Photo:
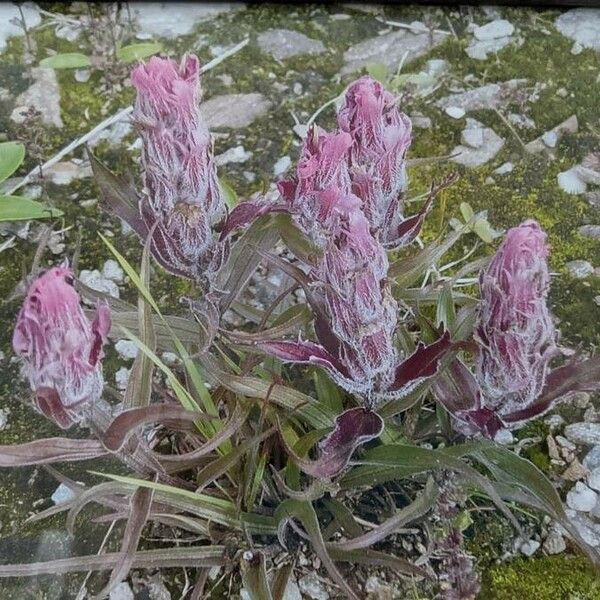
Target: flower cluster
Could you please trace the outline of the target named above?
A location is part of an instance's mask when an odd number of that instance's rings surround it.
[[[213,227],[225,214],[225,203],[217,178],[209,130],[199,108],[201,95],[199,62],[196,56],[187,55],[178,66],[173,60],[154,57],[146,64],[141,64],[132,71],[131,80],[137,91],[134,118],[140,128],[142,139],[143,190],[139,205],[141,216],[152,237],[152,249],[157,260],[170,271],[181,276],[196,278],[217,267],[223,247],[213,240]]]
[[[18,317],[13,336],[13,346],[15,353],[24,359],[23,371],[35,393],[35,402],[39,411],[65,429],[82,419],[84,408],[101,397],[103,388],[102,364],[103,346],[106,341],[111,321],[109,308],[102,303],[97,307],[94,320],[90,324],[81,307],[79,295],[74,288],[72,271],[66,267],[54,267],[45,272],[31,284]]]

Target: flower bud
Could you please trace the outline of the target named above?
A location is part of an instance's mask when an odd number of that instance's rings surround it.
[[[476,365],[476,377],[481,388],[483,405],[501,416],[524,408],[536,400],[542,391],[549,368],[549,363],[556,350],[556,332],[547,304],[549,277],[547,262],[548,250],[545,233],[534,220],[528,220],[510,230],[487,268],[480,275],[481,299],[475,333],[479,349]]]
[[[199,61],[194,55],[187,55],[178,66],[173,60],[156,57],[132,70],[131,79],[137,91],[134,118],[140,128],[142,140],[143,194],[140,204],[141,215],[153,236],[153,250],[161,264],[176,274],[196,278],[211,260],[214,250],[213,227],[225,214],[225,202],[218,182],[210,134],[206,123],[199,110],[201,94]]]
[[[110,311],[107,305],[102,304],[97,307],[94,320],[90,324],[81,307],[79,295],[72,285],[73,281],[72,271],[66,267],[54,267],[44,273],[31,284],[19,314],[13,336],[13,349],[24,361],[23,371],[36,395],[36,405],[43,414],[65,429],[81,420],[83,407],[101,398],[104,382],[102,372],[103,347],[110,327]]]

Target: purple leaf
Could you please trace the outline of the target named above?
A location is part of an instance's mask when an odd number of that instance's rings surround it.
[[[271,202],[263,198],[255,200],[248,200],[240,203],[230,212],[220,233],[220,241],[224,240],[227,236],[235,230],[247,226],[261,216],[273,212],[290,212],[290,208],[283,204]]]
[[[367,408],[361,407],[347,410],[336,418],[334,430],[320,443],[321,454],[315,462],[298,456],[290,447],[286,447],[292,459],[302,471],[318,479],[331,479],[340,473],[347,465],[354,451],[363,444],[380,436],[384,428],[384,423],[381,417]]]
[[[0,446],[0,467],[14,467],[52,463],[64,461],[68,462],[86,460],[106,455],[107,451],[99,441],[93,440],[58,438],[46,438],[23,444]]]
[[[396,394],[405,395],[423,380],[433,376],[438,372],[441,361],[450,350],[452,346],[449,333],[445,332],[437,341],[427,346],[420,342],[413,354],[403,361],[396,367],[394,380],[388,390]]]
[[[384,247],[388,249],[397,249],[409,245],[419,234],[425,218],[431,209],[433,202],[433,198],[429,198],[418,213],[407,218],[394,227],[386,228],[385,233],[385,238],[383,242]]]
[[[600,389],[600,357],[594,357],[578,362],[573,361],[551,371],[547,377],[545,385],[539,398],[532,404],[521,410],[510,413],[503,416],[504,421],[512,425],[540,416],[552,407],[555,402],[569,393],[577,391],[594,391]]]

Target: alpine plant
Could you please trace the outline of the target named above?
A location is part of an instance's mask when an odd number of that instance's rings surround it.
[[[23,359],[23,372],[35,394],[34,402],[39,411],[64,429],[82,420],[87,406],[100,399],[104,383],[102,369],[103,348],[111,325],[110,310],[106,304],[98,304],[92,323],[86,317],[80,303],[80,298],[73,286],[73,273],[69,267],[53,267],[41,275],[30,285],[16,323],[12,343],[14,352]]]
[[[526,220],[518,226],[510,229],[488,266],[481,272],[479,277],[480,297],[474,334],[475,348],[475,372],[471,372],[462,361],[456,359],[445,374],[435,382],[437,397],[454,416],[456,429],[468,435],[481,434],[492,438],[502,429],[513,429],[543,414],[560,398],[575,390],[592,390],[598,388],[598,370],[597,359],[571,362],[551,371],[550,361],[559,354],[557,346],[557,333],[547,304],[550,279],[547,261],[549,253],[546,234],[535,220]]]
[[[143,189],[139,203],[139,210],[146,229],[152,237],[152,251],[159,263],[173,274],[193,278],[205,278],[219,266],[225,245],[216,243],[212,230],[225,214],[225,203],[218,181],[209,130],[199,108],[202,93],[200,85],[200,65],[197,56],[186,55],[179,65],[171,59],[152,57],[147,64],[141,64],[132,71],[131,80],[137,91],[134,113],[134,118],[140,130],[143,144],[141,157]]]

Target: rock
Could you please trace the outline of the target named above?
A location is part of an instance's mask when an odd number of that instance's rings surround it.
[[[588,474],[587,483],[590,488],[596,491],[600,491],[600,467],[597,467]]]
[[[210,128],[230,128],[234,129],[247,127],[256,119],[266,113],[271,108],[271,102],[259,93],[250,93],[248,94],[231,94],[214,96],[201,105],[201,110],[205,117]]]
[[[545,552],[550,555],[560,554],[565,551],[566,547],[566,543],[563,536],[559,532],[554,529],[552,529],[547,537],[544,541],[542,547]]]
[[[546,437],[546,441],[548,449],[548,454],[552,459],[559,460],[560,456],[557,445],[551,434]]]
[[[414,128],[427,129],[431,129],[432,125],[432,121],[430,117],[427,117],[423,115],[411,115],[410,119]]]
[[[4,431],[8,426],[8,418],[10,413],[10,409],[8,408],[2,408],[4,409],[0,409],[0,431]]]
[[[555,148],[558,140],[557,132],[553,131],[548,131],[541,136],[541,138],[545,145],[549,147],[550,148]]]
[[[174,365],[178,362],[179,362],[179,356],[176,354],[172,352],[163,352],[161,356],[162,361],[168,366],[170,367]]]
[[[128,381],[130,374],[130,370],[125,367],[121,367],[115,374],[115,381],[118,389],[124,391],[127,387]]]
[[[600,225],[593,225],[586,225],[578,227],[578,233],[583,236],[596,240],[600,240]]]
[[[479,27],[475,27],[473,31],[475,39],[471,43],[466,49],[468,56],[474,59],[485,60],[489,53],[496,52],[503,48],[511,42],[513,38],[511,37],[514,31],[514,26],[509,22],[503,19],[497,19]]]
[[[59,505],[74,499],[75,495],[71,488],[62,483],[61,482],[52,495],[51,498],[55,505]]]
[[[596,468],[600,467],[600,445],[596,445],[587,453],[582,462],[583,465],[591,471],[595,470]]]
[[[74,73],[74,77],[77,82],[79,82],[84,83],[88,81],[91,75],[91,70],[89,69],[76,69]]]
[[[511,162],[504,162],[500,167],[496,168],[493,172],[496,174],[500,174],[500,175],[509,173],[513,171],[514,167],[513,163]]]
[[[289,58],[295,56],[310,54],[318,54],[325,51],[325,47],[321,41],[313,39],[300,32],[286,29],[270,29],[258,35],[257,41],[261,50],[270,54],[277,60],[281,61]]]
[[[500,445],[506,446],[512,444],[515,440],[513,434],[507,428],[503,428],[498,431],[494,437],[494,442]]]
[[[470,139],[477,142],[481,137],[481,143],[479,147],[473,148],[461,145],[457,146],[452,150],[452,154],[459,154],[450,160],[468,167],[476,167],[484,164],[496,156],[504,145],[505,140],[501,138],[490,128],[486,128],[476,120],[468,118],[465,129],[462,134],[462,139]]]
[[[445,109],[446,114],[451,117],[455,119],[459,119],[464,117],[465,115],[465,110],[462,108],[454,106],[450,106]]]
[[[299,587],[301,592],[313,600],[329,600],[329,594],[323,584],[314,572],[310,572],[302,577],[299,581]]]
[[[171,39],[192,33],[196,24],[210,19],[222,13],[244,7],[243,3],[217,2],[190,3],[180,2],[147,2],[132,5],[131,10],[140,32],[147,35],[165,37]]]
[[[83,27],[75,23],[65,22],[57,25],[54,32],[56,36],[61,39],[64,39],[70,42],[73,42],[77,40],[83,28]]]
[[[93,289],[119,299],[119,289],[115,282],[107,278],[97,270],[82,270],[80,274],[80,279],[82,283]]]
[[[574,443],[579,444],[594,446],[600,445],[600,423],[577,422],[566,426],[564,432],[565,436]]]
[[[584,260],[572,260],[574,261],[566,262],[566,266],[570,276],[576,279],[581,279],[585,278],[594,273],[594,268],[592,264],[588,261]],[[600,444],[600,437],[599,442]]]
[[[571,48],[570,53],[573,55],[580,55],[584,48],[579,42],[575,42]]]
[[[282,600],[302,600],[302,595],[299,586],[294,578],[290,577],[288,580],[287,584],[282,597]]]
[[[600,50],[600,9],[589,9],[581,8],[567,11],[561,14],[555,21],[556,28],[565,36],[573,40],[584,48],[591,48],[596,50]]]
[[[560,188],[564,191],[570,194],[581,194],[586,192],[587,188],[586,183],[582,180],[576,167],[572,168],[562,172],[557,175],[557,181]]]
[[[481,127],[465,128],[461,135],[461,141],[465,144],[473,148],[480,148],[483,144],[484,139],[483,136],[483,128]]]
[[[118,121],[109,127],[101,131],[96,135],[90,139],[89,143],[92,148],[98,145],[99,142],[103,140],[107,140],[110,146],[116,146],[122,143],[125,137],[131,133],[132,129],[132,122],[128,119],[123,119]]]
[[[589,405],[590,399],[590,393],[583,391],[576,392],[572,392],[569,396],[569,402],[576,406],[577,408],[581,409],[585,409]]]
[[[600,545],[600,530],[596,524],[586,515],[575,511],[571,509],[567,509],[565,512],[573,524],[584,541],[594,547]]]
[[[528,540],[520,545],[519,549],[521,553],[528,557],[530,557],[538,550],[541,545],[539,541],[533,540]]]
[[[133,359],[137,356],[138,350],[137,346],[134,342],[130,340],[123,339],[117,341],[115,345],[115,349],[122,358],[129,359]]]
[[[216,165],[219,166],[225,165],[231,163],[244,163],[252,157],[253,153],[249,151],[246,151],[243,145],[239,145],[233,148],[230,148],[222,154],[215,156],[214,160]]]
[[[4,2],[0,4],[0,52],[5,51],[8,38],[24,35],[24,30],[15,21],[16,19],[20,20],[20,14],[18,8],[12,3]],[[38,7],[30,2],[26,2],[21,6],[27,28],[30,29],[37,26],[41,23],[41,17]]]
[[[273,168],[273,173],[276,178],[282,175],[287,172],[291,165],[291,158],[286,155],[277,160]]]
[[[575,485],[575,487],[568,492],[566,500],[568,506],[572,509],[581,512],[588,512],[592,510],[598,501],[598,497],[597,493],[579,480]]]
[[[53,183],[57,185],[67,185],[76,180],[84,178],[91,178],[93,174],[89,163],[74,159],[69,161],[61,161],[53,165],[44,171],[44,175]]]
[[[377,37],[368,39],[351,46],[344,54],[344,65],[340,74],[345,75],[361,69],[371,63],[382,63],[391,71],[395,72],[404,56],[408,52],[404,62],[404,66],[412,60],[424,54],[447,38],[444,34],[434,32],[431,36],[422,23],[418,22],[412,22],[416,29],[406,29],[396,30]]]
[[[476,110],[496,108],[502,107],[509,100],[512,93],[527,83],[527,79],[514,79],[508,81],[490,84],[471,90],[459,93],[449,95],[440,99],[436,102],[436,106],[445,109],[450,106],[460,107],[467,112]]]
[[[582,479],[588,475],[589,471],[581,464],[576,457],[571,463],[567,469],[561,474],[561,478],[565,480],[574,482],[578,481]]]
[[[35,67],[30,70],[34,80],[32,85],[17,97],[15,105],[10,117],[12,121],[19,124],[23,123],[25,119],[22,113],[32,106],[41,113],[40,120],[46,125],[62,128],[63,124],[61,116],[60,103],[60,91],[55,71],[52,69],[39,67]]]
[[[102,272],[102,274],[104,277],[113,281],[118,284],[123,284],[125,275],[123,270],[117,261],[113,259],[109,259],[105,261]]]
[[[535,122],[530,118],[524,115],[517,113],[512,112],[507,115],[507,118],[511,124],[515,125],[518,127],[526,129],[535,129]]]
[[[482,26],[476,27],[473,33],[476,39],[483,41],[492,40],[512,35],[514,31],[514,27],[511,23],[504,19],[497,19]]]
[[[109,600],[134,600],[134,595],[128,583],[126,582],[121,582],[110,592],[109,596]]]
[[[365,591],[367,592],[369,600],[391,600],[394,598],[398,598],[398,590],[386,583],[381,581],[381,579],[375,575],[370,575],[365,582]]]
[[[560,435],[557,435],[555,439],[558,444],[562,447],[572,451],[576,450],[576,446],[575,444],[564,437]]]

